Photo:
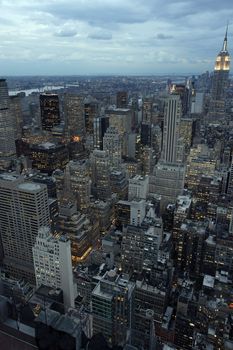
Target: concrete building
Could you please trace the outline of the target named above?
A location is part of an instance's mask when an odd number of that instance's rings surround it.
[[[129,201],[139,199],[146,199],[148,195],[149,187],[149,176],[147,175],[143,176],[137,175],[136,176],[130,179],[129,180],[128,195],[128,199]]]
[[[50,220],[49,215],[48,195],[46,185],[32,182],[26,182],[23,178],[12,174],[1,174],[0,179],[0,217],[1,239],[3,250],[3,270],[5,270],[14,277],[21,278],[23,277],[34,282],[34,272],[33,265],[32,248],[35,242],[38,231],[41,226],[48,225]]]
[[[113,270],[109,270],[100,280],[92,292],[92,304],[93,326],[93,334],[102,333],[110,345],[120,345],[124,346],[130,338],[132,321],[132,308],[134,288],[135,287],[134,283],[130,281],[127,275],[119,275]]]
[[[145,217],[146,211],[146,204],[145,200],[140,199],[142,200],[135,200],[129,201],[121,200],[116,203],[115,209],[116,223],[118,226],[127,225],[133,225],[137,226],[141,225],[141,224]]]
[[[35,273],[37,288],[42,285],[49,286],[56,288],[62,288],[65,308],[74,307],[74,290],[72,266],[70,240],[64,236],[53,236],[48,226],[42,226],[39,230],[34,247],[32,248]]]
[[[0,79],[0,158],[12,156],[12,155],[16,154],[15,141],[15,128],[14,119],[12,114],[10,110],[10,102],[9,100],[7,84],[5,79]]]
[[[91,179],[89,173],[89,168],[87,162],[83,160],[84,161],[70,161],[68,165],[70,170],[70,182],[71,188],[74,192],[75,196],[77,200],[77,206],[78,210],[85,211],[89,208],[90,203],[91,187]]]
[[[56,227],[59,233],[67,235],[71,242],[71,250],[72,260],[74,265],[85,260],[91,251],[91,250],[96,244],[97,240],[99,236],[98,226],[98,222],[96,222],[97,226],[91,223],[89,218],[84,214],[80,213],[77,209],[75,205],[69,202],[70,203],[64,203],[60,205],[60,209]]]
[[[181,100],[179,95],[171,95],[165,100],[164,120],[163,143],[162,151],[162,155],[161,159],[166,163],[176,163],[178,159],[178,142],[180,134],[180,124],[182,113],[182,105]]]
[[[103,150],[108,154],[109,158],[110,166],[115,169],[119,169],[121,164],[122,148],[122,141],[120,135],[117,130],[117,129],[113,127],[109,127],[106,131],[104,136],[103,139]]]
[[[110,198],[111,194],[110,181],[110,170],[109,172],[110,163],[108,153],[105,151],[98,150],[94,150],[90,158],[91,167],[92,175],[92,190],[94,195],[99,199],[105,200],[109,198]]]

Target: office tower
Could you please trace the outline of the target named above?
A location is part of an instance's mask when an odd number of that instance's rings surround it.
[[[109,157],[106,151],[94,150],[90,158],[92,175],[92,189],[93,193],[98,199],[105,200],[111,197],[110,178],[110,164]]]
[[[187,160],[186,177],[186,178],[185,182],[187,187],[194,192],[196,192],[202,176],[214,176],[215,171],[216,167],[216,160],[213,159],[211,149],[209,149],[205,144],[201,144],[194,148],[191,148],[190,153]]]
[[[168,203],[175,203],[177,196],[182,194],[184,183],[185,168],[182,164],[183,156],[183,146],[180,137],[180,124],[182,112],[182,106],[181,99],[179,95],[174,94],[167,97],[165,101],[164,118],[164,124],[163,143],[161,159],[154,168],[154,177],[150,178],[153,185],[151,183],[151,192],[161,196],[161,211],[165,208]]]
[[[18,95],[10,96],[10,110],[13,117],[14,123],[15,137],[16,141],[17,139],[21,139],[22,135],[23,119],[22,109],[21,102],[21,98],[20,94],[16,94]]]
[[[193,97],[192,96],[191,110],[191,114],[199,114],[203,113],[204,105],[204,93],[202,92],[196,92],[195,90],[195,93]]]
[[[136,176],[130,179],[129,180],[128,195],[128,199],[129,201],[139,199],[147,199],[149,187],[149,177],[148,175],[144,176],[136,175]]]
[[[129,280],[127,275],[119,275],[113,270],[109,270],[97,284],[92,293],[92,304],[93,326],[93,334],[102,333],[107,341],[111,345],[125,345],[131,334],[131,328],[133,315],[132,314],[132,307],[135,284]]]
[[[2,174],[0,177],[0,216],[1,238],[4,256],[3,263],[3,268],[13,276],[19,278],[25,277],[27,279],[34,282],[34,272],[33,265],[32,248],[35,242],[38,231],[41,226],[49,225],[49,211],[47,187],[43,184],[24,181],[22,177],[17,176],[13,174]]]
[[[89,167],[86,161],[82,160],[84,161],[69,161],[70,177],[71,189],[74,191],[75,197],[77,201],[77,206],[78,210],[82,211],[86,211],[89,207],[90,203],[91,187],[91,181],[89,173]]]
[[[71,256],[71,249],[70,240],[64,236],[53,236],[48,226],[42,226],[39,230],[34,247],[32,249],[37,289],[42,285],[49,286],[55,288],[61,288],[63,292],[64,304],[66,308],[74,307],[74,291],[73,276]]]
[[[74,138],[75,140],[75,137],[83,138],[85,131],[84,107],[84,102],[83,97],[73,94],[65,94],[64,99],[64,107],[65,123],[65,127],[66,133],[69,138]]]
[[[156,263],[158,256],[159,248],[162,241],[163,233],[163,227],[161,219],[155,218],[147,218],[147,216],[140,226],[136,222],[131,225],[125,226],[123,227],[122,246],[122,263],[123,271],[131,274],[135,273],[140,275],[144,270],[150,270],[152,266]]]
[[[108,129],[109,125],[109,117],[98,117],[93,119],[93,125],[94,131],[93,129],[94,135],[94,148],[96,149],[103,150],[103,138],[107,129]]]
[[[183,145],[184,153],[186,157],[189,154],[190,148],[192,145],[194,131],[193,133],[193,120],[190,118],[182,118],[180,124],[180,129],[179,136],[182,141]]]
[[[131,131],[132,114],[130,109],[124,108],[114,108],[106,111],[106,116],[110,117],[109,118],[109,126],[115,127],[122,136],[126,133]]]
[[[125,199],[127,198],[128,188],[128,180],[124,171],[120,171],[114,170],[110,173],[110,181],[112,193],[114,193],[116,194],[118,199]]]
[[[163,139],[162,158],[163,162],[168,163],[176,163],[178,158],[178,143],[180,130],[180,126],[182,111],[182,107],[181,100],[179,95],[170,95],[166,100],[165,104],[164,119],[164,128]]]
[[[122,148],[122,141],[120,136],[116,128],[112,127],[109,127],[106,131],[104,136],[103,139],[103,150],[108,154],[109,158],[110,166],[115,169],[119,169],[121,164]]]
[[[146,123],[150,125],[151,125],[152,121],[152,116],[153,104],[151,100],[150,99],[146,99],[143,101],[142,110],[142,122]]]
[[[106,201],[101,200],[97,200],[93,202],[91,202],[90,209],[89,217],[95,222],[98,223],[100,233],[105,234],[109,229],[113,220],[113,206],[111,201],[110,200]]]
[[[146,122],[142,122],[141,125],[141,141],[142,145],[146,145],[150,146],[151,144],[151,133],[152,125]]]
[[[59,214],[57,221],[56,228],[59,233],[67,235],[71,242],[71,252],[73,264],[75,265],[78,263],[83,261],[88,256],[92,249],[95,245],[98,238],[99,231],[96,229],[96,225],[91,223],[89,218],[85,215],[77,211],[76,204],[69,202],[64,203],[60,203]]]
[[[13,116],[10,110],[10,104],[9,100],[7,84],[5,79],[0,79],[0,158],[12,156],[12,155],[16,154],[15,141],[15,128]]]
[[[210,116],[216,117],[224,115],[225,109],[225,103],[226,89],[228,86],[229,82],[230,60],[230,56],[227,49],[227,29],[226,32],[223,43],[222,49],[219,53],[216,59],[213,76],[212,80],[211,97],[209,112]]]
[[[85,128],[87,133],[92,134],[93,134],[94,130],[94,125],[93,127],[94,119],[97,117],[98,113],[98,104],[95,102],[89,102],[84,104],[84,110]]]
[[[119,91],[118,93],[117,91],[116,102],[117,108],[127,108],[128,102],[128,96],[126,91]]]
[[[120,227],[124,225],[131,225],[140,226],[145,217],[146,211],[146,201],[144,200],[133,200],[129,201],[123,200],[121,200],[116,203],[115,207],[116,225]]]
[[[168,297],[169,290],[166,285],[166,283],[161,283],[157,286],[154,286],[144,280],[137,280],[135,284],[135,295],[133,307],[134,319],[133,330],[132,343],[137,346],[137,349],[156,349],[155,344],[156,344],[155,335],[155,330],[157,331],[162,322],[163,316],[166,309]],[[153,344],[153,347],[150,345]]]
[[[177,84],[177,83],[171,85],[170,93],[172,94],[179,95],[181,100],[181,115],[184,116],[188,114],[189,108],[189,90],[185,84]]]
[[[64,169],[69,160],[69,156],[67,147],[63,144],[58,144],[49,142],[45,142],[40,144],[35,144],[30,147],[30,153],[29,157],[32,162],[32,167],[37,169],[42,172],[47,173],[51,175],[54,170],[59,169]]]
[[[40,102],[41,118],[42,130],[44,130],[51,131],[54,126],[59,125],[61,120],[60,117],[59,102],[59,98],[57,94],[53,94],[48,93],[44,94],[40,94]]]
[[[156,163],[156,157],[155,152],[152,147],[147,146],[143,146],[142,148],[141,146],[140,152],[141,168],[141,174],[145,176],[147,175],[151,175],[153,172],[154,167]]]

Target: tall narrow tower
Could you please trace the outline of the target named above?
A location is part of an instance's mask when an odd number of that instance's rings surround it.
[[[226,89],[228,85],[228,81],[230,68],[230,56],[227,49],[227,42],[228,26],[226,32],[223,43],[222,49],[217,56],[213,75],[211,95],[210,113],[216,115],[221,114],[225,112],[225,101]]]
[[[15,146],[14,129],[14,122],[13,117],[10,111],[10,104],[9,100],[7,84],[5,79],[0,79],[0,158],[3,157],[8,157],[14,155],[16,152]]]
[[[176,163],[178,159],[178,145],[179,135],[180,121],[182,113],[182,107],[181,100],[179,95],[170,95],[167,99],[165,103],[164,126],[163,144],[162,153],[162,160],[167,163]]]

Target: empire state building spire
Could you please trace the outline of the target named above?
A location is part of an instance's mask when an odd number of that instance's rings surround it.
[[[227,24],[226,31],[224,39],[223,44],[222,52],[227,52],[227,42],[228,28],[228,22]]]
[[[229,71],[230,69],[230,56],[227,50],[227,40],[228,28],[228,24],[227,26],[225,36],[224,38],[222,50],[219,53],[216,59],[215,66],[214,70],[217,71]]]

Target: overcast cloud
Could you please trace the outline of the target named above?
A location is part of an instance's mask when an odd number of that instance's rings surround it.
[[[0,0],[0,75],[49,74],[153,74],[176,73],[197,73],[213,69],[215,57],[221,48],[227,21],[233,19],[233,11],[232,0],[224,0],[217,2],[209,0],[63,0]],[[229,32],[229,52],[233,52],[233,26],[230,21]]]

